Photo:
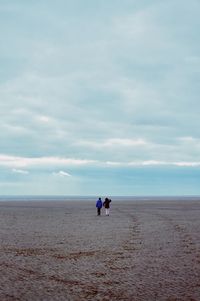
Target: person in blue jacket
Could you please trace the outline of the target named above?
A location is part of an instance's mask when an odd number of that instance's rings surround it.
[[[100,198],[96,201],[97,215],[101,215],[101,209],[103,205],[102,202],[101,198]]]

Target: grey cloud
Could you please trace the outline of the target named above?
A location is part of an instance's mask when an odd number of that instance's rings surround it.
[[[119,1],[95,2],[87,1],[87,5],[80,2],[60,1],[59,5],[51,1],[48,11],[43,10],[47,1],[42,4],[31,2],[13,6],[13,14],[17,13],[18,26],[14,30],[11,15],[4,17],[3,24],[7,26],[7,33],[3,34],[3,39],[9,43],[4,43],[0,52],[3,62],[7,54],[4,68],[7,72],[6,77],[1,73],[0,97],[2,101],[0,105],[1,115],[0,127],[1,153],[26,157],[54,156],[89,160],[119,162],[130,161],[199,162],[199,146],[197,141],[182,141],[178,138],[188,136],[199,140],[199,82],[198,61],[199,45],[197,31],[192,29],[199,27],[198,9],[200,4],[193,0],[190,5],[177,1],[165,3],[144,1],[140,2],[126,1],[122,6]],[[110,141],[120,141],[120,139],[149,141],[146,145],[132,146],[104,143]],[[10,56],[15,67],[7,66]],[[36,17],[34,7],[41,8]],[[71,16],[67,16],[66,7],[72,12]],[[21,19],[25,11],[28,15]],[[62,169],[59,165],[56,173]],[[190,7],[188,15],[186,7]],[[6,12],[10,14],[10,7]],[[188,26],[184,25],[186,19]],[[24,28],[26,21],[28,26]],[[51,168],[47,171],[52,172]]]

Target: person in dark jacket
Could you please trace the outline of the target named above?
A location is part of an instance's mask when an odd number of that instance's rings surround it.
[[[103,205],[102,202],[101,198],[99,198],[96,203],[97,213],[97,215],[101,215],[101,209]]]
[[[106,216],[109,216],[110,208],[111,199],[109,199],[106,197],[104,202],[103,205],[105,208],[106,212]]]

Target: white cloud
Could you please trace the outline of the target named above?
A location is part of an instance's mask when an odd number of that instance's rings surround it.
[[[38,115],[38,120],[42,122],[43,123],[48,123],[50,120],[50,118],[46,116],[41,116],[43,115],[39,116]]]
[[[107,139],[97,142],[98,141],[84,140],[77,141],[78,146],[79,145],[86,146],[94,148],[111,147],[130,147],[145,146],[149,143],[148,142],[141,138],[132,139],[126,138],[109,138],[111,139]]]
[[[132,146],[142,146],[147,145],[147,143],[144,139],[138,138],[140,139],[134,139],[118,138],[112,138],[114,139],[109,139],[106,141],[105,141],[104,145],[107,146],[123,146],[127,147]]]
[[[128,167],[130,166],[135,167],[150,166],[148,167],[155,166],[168,166],[187,167],[199,167],[200,165],[200,161],[192,162],[182,161],[178,162],[168,161],[150,160],[146,160],[148,161],[138,161],[120,162],[115,162],[109,161],[105,163],[109,166],[113,166],[120,167],[120,166],[124,167]]]
[[[6,133],[8,134],[6,135],[12,134],[21,135],[25,135],[29,133],[29,130],[24,126],[13,124],[4,123],[4,124],[1,125],[1,126]]]
[[[64,171],[61,171],[57,172],[53,172],[53,175],[57,176],[66,177],[71,177],[72,175]]]
[[[196,146],[200,146],[200,139],[198,138],[197,138],[190,136],[184,136],[186,137],[181,137],[177,139],[181,142],[181,143],[190,145],[190,147],[192,143],[193,147]]]
[[[162,161],[150,160],[148,161],[143,161],[142,164],[144,166],[146,166],[151,165],[149,166],[158,165],[163,165],[170,164],[170,163]]]
[[[173,162],[172,164],[179,167],[199,167],[200,166],[200,162]]]
[[[4,155],[0,155],[0,166],[15,167],[36,167],[65,166],[78,166],[89,165],[96,162],[97,161],[92,160],[80,159],[67,158],[53,157],[42,157],[34,158],[21,157]]]
[[[13,168],[12,171],[14,173],[25,174],[29,174],[29,171],[25,170],[17,169]]]
[[[115,167],[123,165],[122,162],[108,161],[104,162],[107,164],[105,165],[112,166],[117,166]]]
[[[153,44],[154,44],[155,40],[156,42],[160,41],[161,36],[160,33],[160,29],[156,26],[154,18],[155,11],[151,9],[144,9],[136,12],[127,14],[124,17],[123,15],[114,19],[114,23],[115,33],[118,35],[122,36],[127,39],[127,38],[131,38],[132,42],[136,40],[142,43],[145,39]],[[139,45],[135,45],[136,47]],[[156,45],[154,46],[157,46],[157,42]],[[153,36],[153,41],[152,39]]]

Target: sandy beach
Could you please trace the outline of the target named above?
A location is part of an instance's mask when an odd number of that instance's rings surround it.
[[[200,301],[200,201],[164,201],[160,200],[152,201],[112,201],[110,216],[106,216],[103,210],[101,216],[96,216],[95,199],[94,202],[88,201],[28,202],[24,201],[0,202],[0,296],[0,301],[49,300],[70,300],[74,301],[87,300],[111,300],[150,301],[156,300],[167,301]]]

